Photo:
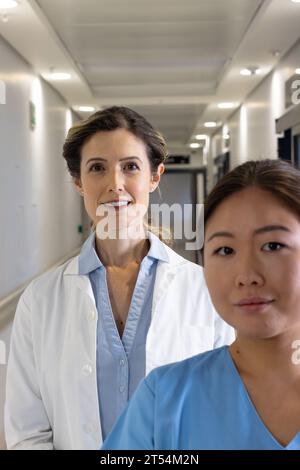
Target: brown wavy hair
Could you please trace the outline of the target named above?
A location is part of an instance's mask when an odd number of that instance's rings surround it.
[[[141,115],[129,108],[114,106],[95,113],[86,119],[75,124],[68,132],[63,148],[63,156],[67,163],[68,170],[72,177],[80,178],[81,151],[83,146],[87,141],[91,137],[98,132],[105,131],[111,131],[119,129],[126,129],[141,140],[145,145],[152,172],[156,172],[160,163],[164,163],[168,156],[166,143],[160,132],[154,129],[150,123]]]

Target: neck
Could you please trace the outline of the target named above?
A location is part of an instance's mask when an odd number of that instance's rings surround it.
[[[300,329],[295,328],[290,332],[286,332],[276,337],[267,339],[257,339],[255,340],[239,335],[236,340],[230,347],[230,351],[234,361],[241,375],[257,378],[264,377],[277,377],[280,379],[292,380],[300,377],[300,342],[295,350],[292,346],[295,340],[300,340]]]
[[[111,267],[111,266],[124,267],[133,262],[140,264],[142,260],[147,254],[149,250],[149,242],[148,238],[134,239],[99,239],[96,235],[95,242],[96,250],[99,257],[104,266]]]

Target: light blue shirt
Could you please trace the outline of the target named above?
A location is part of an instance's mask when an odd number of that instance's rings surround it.
[[[107,436],[119,416],[136,389],[141,380],[145,375],[146,356],[145,349],[147,335],[151,319],[152,303],[157,264],[158,260],[168,262],[168,255],[163,243],[149,232],[150,249],[147,255],[142,261],[130,306],[124,331],[121,339],[115,323],[109,296],[106,275],[106,270],[99,258],[95,249],[95,231],[89,237],[82,247],[79,258],[79,274],[88,275],[92,286],[98,312],[97,333],[97,380],[101,423],[103,439]]]
[[[250,398],[231,357],[228,346],[223,347],[195,356],[187,360],[155,369],[142,381],[127,408],[118,421],[111,434],[104,443],[103,450],[123,449],[192,450],[300,450],[300,431],[286,447],[282,446],[269,431],[260,418]]]

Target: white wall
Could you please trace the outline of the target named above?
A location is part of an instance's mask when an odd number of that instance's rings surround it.
[[[77,225],[82,223],[82,205],[80,197],[76,192],[66,171],[62,153],[62,146],[67,130],[72,124],[74,117],[61,97],[47,84],[33,72],[28,64],[0,37],[0,82],[5,84],[6,98],[5,105],[0,99],[0,299],[13,292],[16,288],[45,270],[70,253],[81,244],[82,237],[77,231]],[[5,366],[0,364],[0,449],[3,444],[3,408],[5,379]],[[30,100],[36,105],[36,130],[30,130],[29,109]],[[5,329],[0,330],[0,341],[5,341],[8,350],[11,325],[9,323]]]
[[[276,68],[248,97],[242,105],[227,122],[228,127],[231,135],[230,145],[231,157],[231,168],[250,159],[277,158],[277,138],[275,128],[275,119],[279,118],[285,111],[285,81],[293,75],[296,68],[300,66],[300,43],[298,42],[293,48],[280,62]],[[211,158],[217,157],[216,152],[212,152]],[[220,139],[220,134],[214,136],[214,140]],[[214,147],[219,149],[219,144]],[[251,79],[249,76],[244,79]]]

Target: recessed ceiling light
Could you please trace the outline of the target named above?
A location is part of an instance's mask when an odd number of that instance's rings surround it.
[[[89,106],[79,106],[78,109],[79,111],[84,112],[91,112],[95,111],[95,107]]]
[[[300,75],[300,68],[297,68],[295,71],[296,74],[299,75]]]
[[[300,3],[300,0],[291,0],[291,2],[296,3]]]
[[[71,78],[71,74],[62,72],[52,72],[51,74],[50,72],[49,78],[52,80],[67,80]]]
[[[215,122],[206,122],[205,121],[204,126],[208,128],[212,128],[217,126],[217,123]]]
[[[234,103],[228,102],[223,102],[218,104],[218,108],[223,109],[232,109],[234,107]]]
[[[240,72],[240,74],[244,76],[259,75],[261,73],[261,69],[260,69],[257,67],[249,67],[242,69]]]
[[[207,136],[206,134],[198,134],[194,137],[198,140],[206,140]]]
[[[14,8],[18,6],[18,2],[14,0],[0,0],[0,9],[10,9]]]
[[[251,71],[249,69],[245,68],[246,69],[242,69],[240,72],[241,75],[245,76],[249,76],[251,75]]]
[[[190,143],[190,148],[195,149],[200,148],[200,144],[198,143]]]

